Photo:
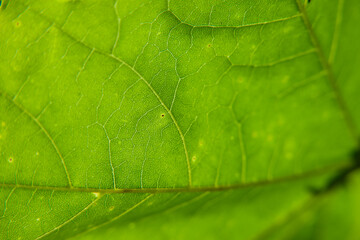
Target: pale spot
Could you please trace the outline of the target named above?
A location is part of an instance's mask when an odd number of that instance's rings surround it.
[[[289,152],[288,152],[285,154],[285,158],[289,160],[293,158],[293,153]]]
[[[97,199],[100,195],[100,193],[98,192],[92,192],[92,193]]]
[[[6,124],[3,120],[1,123],[2,128],[3,126],[4,128]]]
[[[17,72],[21,71],[22,69],[22,65],[21,64],[17,64],[17,62],[15,59],[11,64],[12,69]]]
[[[237,12],[233,15],[234,17],[235,18],[236,18],[240,20],[243,20],[244,16],[244,15],[239,13],[242,11],[235,11]]]
[[[134,229],[136,227],[135,222],[134,224],[133,222],[129,224],[129,228],[132,229]]]
[[[259,135],[257,131],[253,131],[255,132],[252,132],[251,136],[253,137],[251,138],[257,138]]]
[[[149,206],[153,205],[153,202],[148,202],[147,206],[148,205]]]
[[[116,206],[111,206],[110,208],[109,206],[109,211],[113,211],[115,207]]]
[[[293,29],[293,27],[286,27],[282,29],[284,33],[288,33],[292,31]]]
[[[278,121],[278,125],[281,126],[285,124],[285,121],[281,116]]]
[[[325,120],[329,119],[330,114],[329,113],[328,111],[324,111],[322,114],[323,119]]]
[[[202,147],[204,146],[204,142],[201,138],[199,141],[199,146]]]
[[[40,221],[40,218],[37,218],[36,221]]]
[[[191,162],[195,162],[197,159],[196,155],[194,155],[191,160],[193,161]]]
[[[289,80],[289,76],[285,76],[281,81],[282,84],[287,84]]]
[[[162,32],[158,32],[157,35],[157,36],[161,35]]]
[[[35,155],[38,156],[39,156],[39,152],[36,152]]]
[[[237,82],[241,84],[242,83],[244,82],[244,78],[240,77],[238,77],[237,80]]]
[[[274,141],[273,140],[273,135],[268,135],[267,137],[267,141],[270,142]]]
[[[257,177],[253,177],[251,181],[253,182],[257,182],[259,179]]]
[[[0,133],[0,139],[2,139],[2,135]]]

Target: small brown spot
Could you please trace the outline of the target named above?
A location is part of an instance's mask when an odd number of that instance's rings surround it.
[[[213,47],[211,46],[213,45],[209,43],[207,46],[209,48]]]
[[[161,114],[161,118],[164,118],[165,116],[165,114]]]
[[[11,156],[8,160],[9,163],[12,163],[14,160]]]

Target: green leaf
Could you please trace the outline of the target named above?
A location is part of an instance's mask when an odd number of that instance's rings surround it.
[[[110,1],[26,1],[1,1],[0,15],[0,239],[104,239],[142,238],[173,239],[354,239],[359,235],[359,181],[359,135],[360,116],[359,97],[360,32],[356,24],[360,19],[360,2],[356,0],[313,0],[309,3],[303,0],[155,1],[126,0]]]

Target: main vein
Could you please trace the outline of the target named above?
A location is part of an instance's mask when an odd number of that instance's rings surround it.
[[[255,187],[288,182],[319,176],[323,174],[329,173],[333,171],[338,171],[350,168],[353,164],[349,162],[343,163],[325,167],[310,171],[299,174],[272,179],[266,180],[260,180],[256,182],[252,182],[229,185],[211,186],[195,186],[189,187],[167,188],[140,188],[106,189],[76,187],[47,186],[26,185],[7,183],[0,183],[0,187],[15,188],[28,189],[35,190],[33,189],[53,191],[74,192],[83,192],[105,194],[137,193],[170,193],[193,192],[209,192],[224,191]]]

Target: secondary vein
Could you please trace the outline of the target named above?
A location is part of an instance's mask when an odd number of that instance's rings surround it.
[[[319,40],[316,35],[309,18],[306,10],[304,6],[300,1],[301,0],[296,0],[297,5],[300,12],[301,12],[303,21],[306,28],[308,32],[310,39],[316,50],[319,60],[327,75],[329,83],[334,93],[340,109],[344,118],[350,134],[354,140],[357,145],[357,148],[360,148],[360,141],[357,134],[357,129],[355,123],[347,106],[341,92],[330,64],[325,55],[321,47]]]

